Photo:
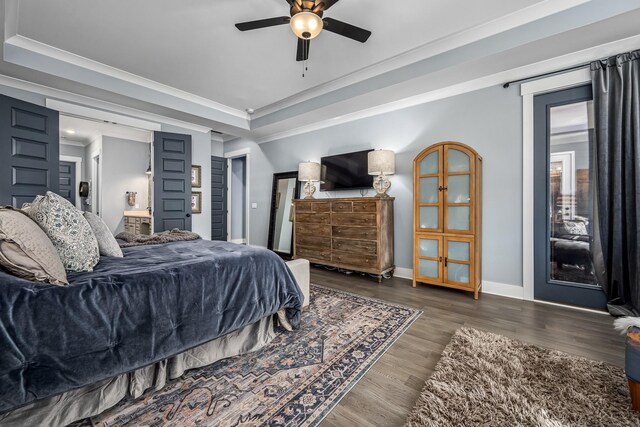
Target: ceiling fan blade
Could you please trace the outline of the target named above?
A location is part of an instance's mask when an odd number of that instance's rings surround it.
[[[309,55],[310,40],[298,38],[297,51],[296,61],[304,61],[308,59]]]
[[[330,18],[326,18],[322,21],[324,22],[324,27],[323,29],[363,43],[367,41],[371,34],[371,32],[367,30],[357,27],[347,23]]]
[[[283,16],[283,17],[272,18],[259,20],[240,23],[234,25],[241,31],[245,31],[252,30],[274,26],[288,24],[290,21],[290,17]]]
[[[333,5],[339,1],[340,0],[323,0],[320,2],[316,2],[317,4],[322,3],[324,3],[324,6],[322,10],[326,10],[333,6]]]

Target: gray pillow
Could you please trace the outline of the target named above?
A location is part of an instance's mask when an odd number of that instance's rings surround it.
[[[38,225],[24,213],[18,210],[10,208],[0,208],[0,266],[16,276],[33,281],[40,281],[58,285],[68,284],[64,267],[55,248],[50,240]]]
[[[47,192],[45,196],[38,196],[28,209],[28,215],[42,228],[53,244],[57,251],[64,266],[67,271],[92,271],[94,266],[99,262],[100,255],[97,241],[89,224],[81,212],[74,207],[70,202],[55,193]]]
[[[119,257],[123,257],[122,251],[115,238],[102,219],[98,216],[90,212],[84,212],[84,217],[88,222],[96,238],[99,248],[100,255],[104,256]]]

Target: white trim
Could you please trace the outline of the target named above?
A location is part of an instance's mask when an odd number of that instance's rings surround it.
[[[144,111],[76,94],[31,82],[4,75],[0,75],[0,85],[22,90],[48,97],[55,98],[99,110],[125,115],[144,120],[180,127],[186,129],[203,133],[209,132],[211,128]]]
[[[60,140],[60,144],[65,145],[81,147],[83,147],[83,148],[90,144],[90,142],[85,143],[78,141],[72,140],[65,138],[61,138]]]
[[[411,280],[413,280],[413,269],[410,268],[396,267],[394,272],[394,276],[397,277],[406,279]]]
[[[525,83],[521,85],[521,93],[523,100],[523,223],[523,287],[525,300],[534,300],[534,217],[533,213],[534,203],[534,95],[546,93],[586,84],[591,81],[590,71],[586,69],[578,70]]]
[[[247,116],[246,112],[194,94],[125,71],[75,54],[18,34],[5,40],[5,60],[22,65],[16,58],[11,59],[7,52],[9,46],[52,60],[61,62],[80,69],[101,75],[146,89],[156,94],[168,96],[173,99],[177,99],[239,118],[246,120]]]
[[[561,304],[547,301],[539,300],[535,299],[535,303],[537,303],[571,309],[575,310],[588,312],[597,314],[601,314],[609,316],[611,315],[606,311],[604,310],[597,310],[583,307]]]
[[[490,21],[425,44],[413,49],[359,70],[265,106],[256,109],[252,116],[252,120],[261,117],[291,106],[379,75],[463,46],[526,24],[586,3],[591,0],[545,0]]]
[[[245,244],[247,243],[246,239],[231,239],[233,240],[229,240],[229,242],[239,244]]]
[[[250,220],[251,208],[250,199],[251,201],[250,192],[250,157],[251,149],[249,148],[242,149],[226,153],[222,156],[228,159],[228,174],[231,174],[231,161],[236,158],[245,157],[245,234],[244,238],[246,242],[250,242]],[[228,239],[231,235],[231,206],[230,199],[232,190],[230,189],[231,182],[228,178],[227,193],[228,200],[227,203],[228,208],[227,212]]]
[[[46,98],[45,102],[45,106],[61,113],[76,116],[98,120],[112,122],[116,124],[143,130],[154,131],[161,131],[161,124],[139,119],[115,113],[71,103],[50,98]]]
[[[75,156],[59,155],[59,160],[62,161],[71,162],[75,164],[76,184],[82,181],[82,168],[83,158]],[[82,210],[82,207],[80,198],[76,193],[76,208]],[[65,145],[62,142],[61,145]]]
[[[481,293],[483,293],[505,297],[523,300],[524,298],[524,290],[522,286],[501,283],[483,280],[482,284]]]
[[[556,152],[550,153],[550,163],[557,162],[562,163],[562,177],[561,182],[562,194],[568,196],[576,196],[576,181],[575,158],[575,151],[566,151],[564,152]],[[576,206],[573,203],[570,207],[569,215],[566,219],[574,219]]]

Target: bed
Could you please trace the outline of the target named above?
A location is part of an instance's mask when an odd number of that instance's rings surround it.
[[[163,382],[198,364],[189,363],[193,359],[202,359],[203,352],[211,355],[210,360],[199,360],[199,364],[255,349],[269,340],[270,318],[283,309],[289,324],[298,328],[304,296],[291,272],[277,254],[264,249],[223,242],[197,240],[123,249],[125,258],[103,257],[93,272],[69,274],[70,285],[63,287],[25,281],[0,271],[0,424],[9,423],[24,407],[38,408],[40,402],[60,403],[74,398],[74,391],[107,397],[108,402],[92,402],[98,406],[91,411],[105,410],[112,400],[120,400],[123,389],[128,389],[134,397],[150,387],[161,387]],[[158,373],[159,366],[174,373]]]

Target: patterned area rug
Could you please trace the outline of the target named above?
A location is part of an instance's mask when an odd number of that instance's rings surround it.
[[[640,426],[640,414],[632,410],[625,374],[621,368],[561,352],[546,349],[514,340],[498,335],[462,327],[455,334],[443,353],[431,378],[427,381],[414,410],[407,422],[407,427],[438,426],[525,426],[548,427],[609,426],[623,427]]]
[[[311,285],[311,305],[303,312],[301,329],[292,333],[280,331],[272,342],[260,351],[223,360],[207,367],[190,371],[158,392],[150,392],[133,401],[126,401],[83,424],[97,426],[275,426],[313,426],[318,424],[324,417],[421,313],[417,310],[318,286]]]

